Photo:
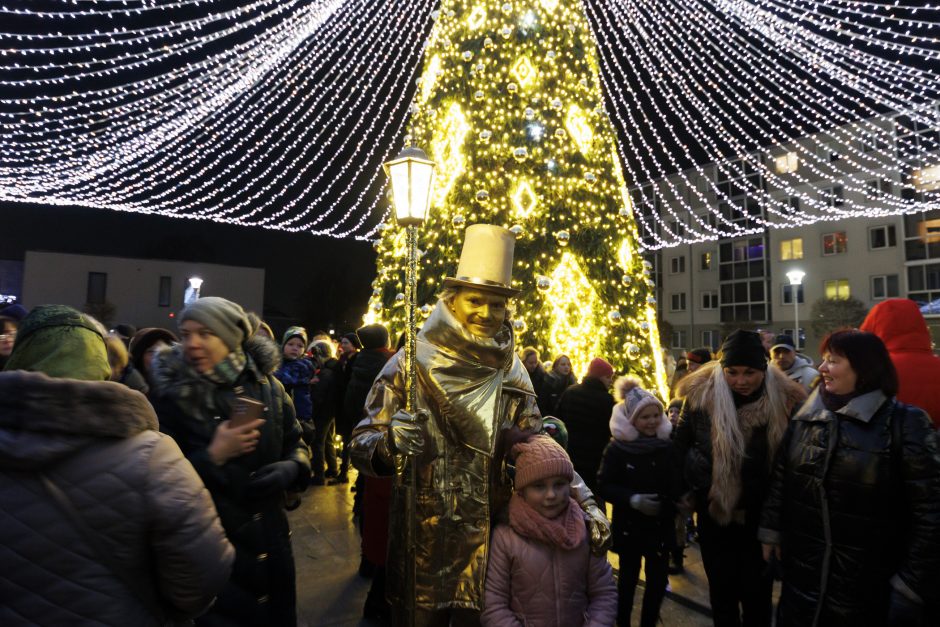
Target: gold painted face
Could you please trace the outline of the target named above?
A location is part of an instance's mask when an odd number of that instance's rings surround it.
[[[460,288],[449,305],[452,312],[456,319],[474,335],[481,337],[491,338],[495,336],[499,330],[507,315],[508,297],[483,290],[471,288]]]

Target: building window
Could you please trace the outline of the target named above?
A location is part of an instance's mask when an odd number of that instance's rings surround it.
[[[172,278],[169,276],[159,276],[158,301],[158,307],[167,307],[171,306],[171,293]]]
[[[839,254],[843,254],[847,252],[847,238],[845,232],[836,232],[836,233],[823,234],[823,256],[829,256]]]
[[[903,217],[904,229],[905,260],[910,261],[933,260],[940,259],[940,209],[933,209],[928,211],[908,214]]]
[[[670,231],[677,237],[681,237],[685,235],[685,225],[677,221],[670,221],[669,224]]]
[[[820,145],[817,154],[827,161],[832,162],[840,161],[842,157],[839,144],[833,142],[831,143],[824,143]]]
[[[874,300],[879,300],[887,298],[899,297],[899,277],[895,274],[891,275],[883,275],[871,277],[871,298]]]
[[[704,310],[713,310],[718,308],[718,293],[715,291],[703,291],[701,294],[701,308]]]
[[[89,304],[102,304],[106,302],[107,280],[107,273],[99,272],[88,272],[87,295],[86,302]]]
[[[940,300],[940,263],[933,263],[911,266],[907,267],[908,279],[908,292],[907,297],[922,306],[933,303]],[[940,307],[932,305],[929,311],[934,315],[940,311]]]
[[[712,267],[712,263],[713,259],[712,252],[706,252],[701,254],[701,265],[700,263],[701,270],[710,270]]]
[[[686,293],[682,292],[671,295],[671,311],[677,312],[686,310]]]
[[[872,196],[887,195],[894,195],[893,184],[890,179],[874,179],[865,182],[867,193]]]
[[[680,274],[685,272],[685,256],[680,256],[678,257],[674,257],[670,259],[670,274]]]
[[[793,305],[793,287],[797,288],[796,292],[798,301],[800,304],[804,303],[804,294],[803,285],[794,286],[790,284],[784,284],[782,287],[782,295],[783,293],[782,303],[786,305]]]
[[[674,330],[672,334],[672,349],[685,348],[687,345],[687,335],[685,330]]]
[[[806,347],[806,341],[805,328],[801,327],[799,330],[799,335],[800,339],[799,344],[800,350]],[[782,334],[789,336],[791,339],[794,338],[794,329],[790,328],[785,328],[781,330]]]
[[[826,280],[824,283],[824,291],[826,299],[848,299],[850,296],[850,288],[848,279],[837,279],[835,280]]]
[[[824,202],[831,208],[841,208],[844,204],[844,191],[841,185],[834,186],[820,189],[821,199]]]
[[[882,225],[869,228],[869,237],[870,249],[874,250],[897,246],[895,225]]]
[[[720,344],[720,338],[718,330],[704,330],[701,334],[701,344],[708,347],[713,351],[717,350]]]
[[[798,170],[799,160],[797,153],[792,151],[775,157],[774,162],[776,174],[784,174],[793,173]]]
[[[780,254],[781,260],[797,260],[803,258],[803,251],[802,238],[795,238],[793,239],[785,240],[780,242]]]

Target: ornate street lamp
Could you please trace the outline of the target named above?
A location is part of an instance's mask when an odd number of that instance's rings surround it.
[[[407,254],[405,303],[406,309],[406,342],[405,346],[406,384],[406,410],[417,418],[417,404],[416,321],[417,317],[417,229],[427,218],[432,192],[433,174],[435,165],[420,148],[405,147],[393,160],[385,164],[385,170],[390,180],[397,223],[406,228]],[[410,589],[409,624],[415,624],[417,606],[416,573],[416,511],[417,461],[413,456],[410,461],[410,474],[408,506],[408,568]],[[396,464],[396,472],[401,482],[403,469]]]
[[[384,166],[392,187],[393,201],[397,222],[406,228],[407,243],[406,290],[405,294],[406,306],[406,325],[407,341],[405,347],[405,356],[408,376],[406,382],[407,391],[406,410],[413,413],[416,403],[416,363],[415,358],[416,340],[417,298],[417,227],[426,221],[430,203],[435,162],[429,159],[424,151],[415,147],[406,147],[391,161],[387,162]]]
[[[786,273],[791,286],[791,294],[794,305],[795,318],[794,339],[794,348],[798,353],[800,346],[800,337],[798,311],[799,292],[799,288],[806,273],[800,270],[792,270]]]

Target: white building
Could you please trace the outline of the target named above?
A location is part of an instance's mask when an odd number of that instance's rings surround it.
[[[820,337],[813,333],[809,318],[812,305],[817,299],[854,297],[869,307],[888,297],[907,297],[924,304],[940,300],[940,208],[915,214],[878,217],[878,198],[925,198],[925,194],[940,196],[930,185],[917,185],[917,193],[901,181],[917,181],[940,162],[940,108],[930,110],[937,120],[935,126],[922,127],[905,116],[894,115],[867,121],[852,133],[820,134],[801,139],[795,144],[724,164],[722,169],[710,165],[631,189],[634,210],[666,217],[669,230],[681,234],[695,215],[715,226],[718,214],[741,227],[754,228],[752,217],[767,217],[767,196],[778,206],[797,206],[801,198],[815,198],[826,210],[814,224],[769,229],[744,237],[681,245],[647,254],[653,265],[661,316],[674,327],[673,337],[663,341],[678,351],[701,346],[719,347],[722,334],[742,322],[778,333],[792,333],[797,315],[806,352],[816,357]],[[841,157],[846,135],[869,138],[854,148],[856,165],[877,152],[880,158],[870,162],[895,164],[863,175]],[[758,159],[790,183],[790,190],[774,189],[752,163]],[[824,183],[816,168],[801,169],[800,156],[810,150],[827,164]],[[872,207],[871,216],[839,217],[839,209],[848,201]],[[850,194],[839,180],[863,177],[868,194]],[[794,293],[786,275],[791,269],[805,272],[802,286],[797,289],[798,313],[793,301]],[[926,315],[936,344],[940,346],[940,315]],[[748,196],[746,189],[762,189],[764,201]],[[731,201],[718,203],[717,188]],[[896,138],[903,138],[906,149],[895,148]],[[641,239],[651,236],[641,228]]]
[[[131,323],[139,328],[150,326],[175,327],[174,318],[183,305],[184,294],[191,277],[203,279],[200,296],[220,296],[239,303],[247,310],[262,312],[265,277],[264,269],[201,263],[27,251],[23,273],[23,303],[29,307],[44,304],[66,304],[82,311],[91,306],[113,305],[113,322]]]

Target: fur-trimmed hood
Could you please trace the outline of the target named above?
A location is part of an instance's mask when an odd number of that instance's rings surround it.
[[[778,368],[771,364],[766,370],[762,392],[756,400],[736,408],[731,389],[725,379],[720,362],[710,362],[685,377],[680,384],[679,395],[686,397],[685,413],[700,412],[707,415],[710,421],[712,475],[708,498],[709,513],[720,524],[727,524],[733,520],[742,492],[741,470],[746,448],[754,432],[761,428],[766,428],[767,450],[771,452],[767,461],[768,471],[772,461],[771,457],[782,439],[793,410],[806,399],[806,392],[801,385],[791,380]]]
[[[147,430],[157,430],[158,424],[154,411],[144,395],[116,382],[93,382],[48,377],[44,374],[24,371],[0,372],[0,468],[21,470],[43,468],[104,438],[128,438]]]
[[[189,368],[185,360],[183,344],[177,344],[164,349],[154,356],[151,371],[153,386],[152,392],[157,396],[167,396],[179,382],[182,372]],[[255,376],[259,380],[271,375],[280,367],[282,359],[282,351],[272,339],[257,335],[248,339],[243,345],[246,355],[250,358],[246,367],[252,370]]]

